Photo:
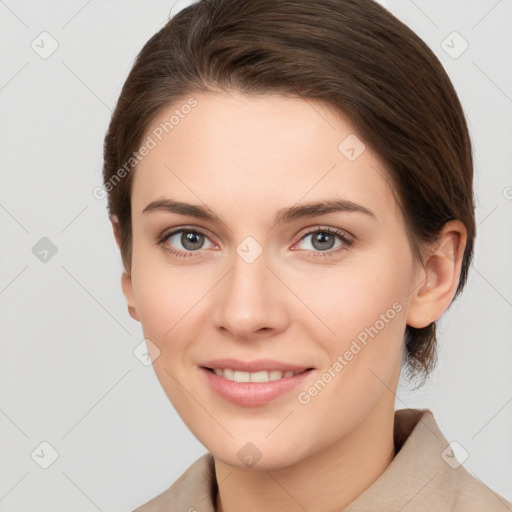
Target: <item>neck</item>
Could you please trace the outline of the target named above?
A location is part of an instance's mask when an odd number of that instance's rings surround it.
[[[385,403],[378,406],[350,433],[326,448],[291,465],[268,471],[249,470],[228,465],[215,458],[216,481],[220,482],[217,497],[216,508],[217,512],[233,512],[241,510],[248,512],[264,511],[269,512],[286,510],[315,512],[340,510],[346,507],[369,487],[387,468],[395,456],[395,450],[393,433],[394,417],[394,404]]]

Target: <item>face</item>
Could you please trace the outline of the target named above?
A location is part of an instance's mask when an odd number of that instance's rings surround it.
[[[132,312],[155,349],[154,369],[167,395],[189,429],[208,450],[228,464],[241,467],[243,451],[257,448],[265,468],[289,465],[332,445],[355,428],[383,401],[393,404],[391,389],[396,389],[402,358],[404,333],[411,307],[409,294],[421,280],[406,234],[403,218],[395,201],[382,162],[361,141],[347,120],[319,102],[280,96],[250,97],[242,94],[208,93],[194,95],[197,104],[159,141],[136,167],[132,191],[133,251],[131,275],[123,277],[123,289]],[[147,135],[167,120],[180,105],[174,105],[156,118]],[[204,368],[213,366],[229,370],[218,375]],[[232,382],[237,381],[277,379],[269,382]],[[294,376],[276,371],[294,371]],[[241,370],[233,374],[238,362]]]

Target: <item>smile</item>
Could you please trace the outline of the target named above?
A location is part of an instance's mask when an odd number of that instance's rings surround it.
[[[292,399],[291,391],[299,385],[304,386],[305,379],[312,378],[317,371],[311,368],[299,371],[285,370],[260,370],[253,372],[223,368],[211,368],[202,366],[200,370],[205,379],[208,386],[217,395],[228,402],[240,406],[250,407],[261,406],[280,397],[288,396],[288,400]]]
[[[285,378],[289,378],[302,373],[307,370],[296,372],[291,371],[269,370],[265,370],[254,372],[241,371],[225,368],[226,369],[218,368],[208,368],[208,370],[212,371],[218,376],[231,381],[243,383],[253,382],[262,383],[279,380]]]

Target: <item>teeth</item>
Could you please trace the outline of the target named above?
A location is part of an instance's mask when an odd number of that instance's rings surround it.
[[[302,372],[285,371],[285,372],[277,370],[253,372],[237,371],[230,369],[219,369],[215,368],[214,373],[219,376],[232,381],[245,383],[250,382],[257,382],[262,383],[291,377]]]

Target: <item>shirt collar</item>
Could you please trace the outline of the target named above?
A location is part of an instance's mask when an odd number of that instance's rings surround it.
[[[470,475],[456,459],[453,451],[437,425],[432,412],[428,409],[402,409],[395,411],[394,436],[396,455],[384,472],[359,496],[346,507],[342,512],[367,512],[377,510],[381,512],[448,512],[453,510],[452,506],[458,494],[460,484],[476,482],[479,492],[495,494],[482,483]],[[214,459],[211,453],[207,453],[194,462],[168,490],[147,504],[160,505],[156,508],[141,508],[134,512],[169,510],[194,510],[198,512],[215,512],[216,498],[218,488],[215,474]],[[496,495],[488,499],[500,498]]]

